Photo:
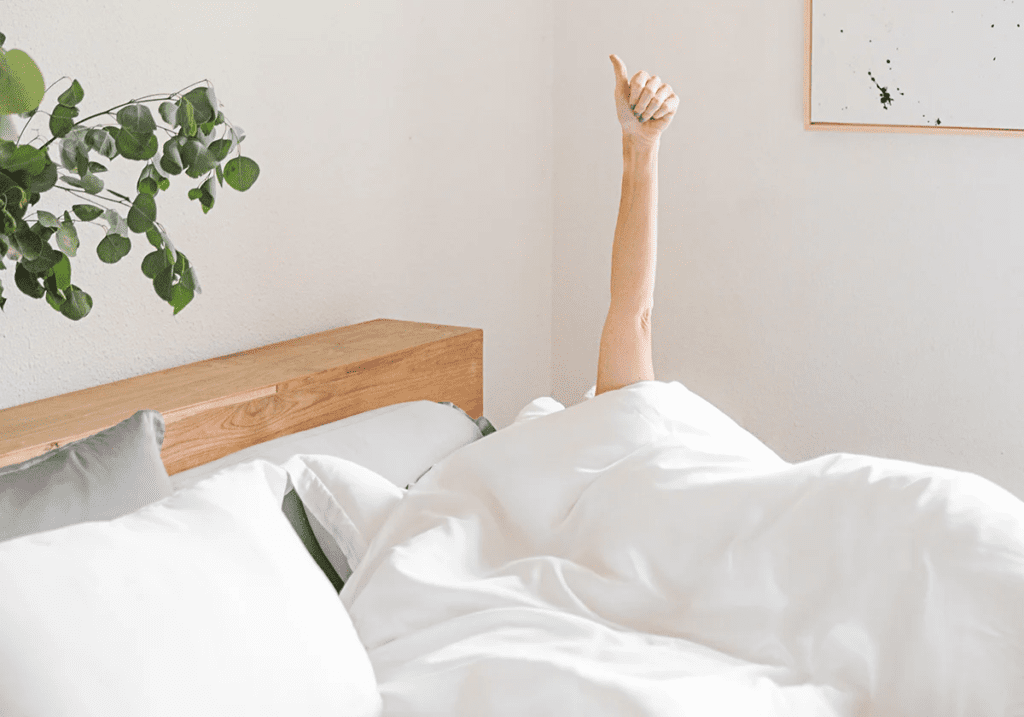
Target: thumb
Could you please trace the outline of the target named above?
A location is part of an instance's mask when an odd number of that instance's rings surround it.
[[[615,93],[620,94],[625,86],[628,86],[627,70],[625,65],[617,55],[613,54],[610,57],[616,77],[617,84]]]

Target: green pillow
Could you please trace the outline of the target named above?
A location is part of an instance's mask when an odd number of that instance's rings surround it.
[[[314,535],[301,501],[294,489],[290,489],[284,497],[282,509],[285,515],[295,530],[307,550],[338,592],[342,589],[344,583],[327,558]]]
[[[152,410],[141,410],[120,423],[86,438],[70,443],[18,464],[0,468],[0,541],[87,521],[117,518],[170,495],[173,488],[160,455],[166,427],[161,414]]]

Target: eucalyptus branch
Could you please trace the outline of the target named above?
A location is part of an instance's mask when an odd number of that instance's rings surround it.
[[[259,165],[251,158],[243,155],[240,148],[244,133],[224,116],[208,78],[191,84],[174,93],[144,95],[75,121],[86,92],[74,78],[50,112],[39,112],[38,102],[66,76],[44,89],[40,78],[30,118],[14,143],[0,151],[0,217],[7,232],[0,237],[0,254],[10,250],[18,261],[17,288],[36,300],[45,297],[49,305],[71,320],[83,319],[92,309],[92,297],[71,282],[71,258],[80,255],[76,223],[96,224],[101,219],[110,226],[95,249],[101,262],[115,263],[128,254],[132,246],[129,234],[143,234],[155,249],[144,257],[141,268],[159,297],[180,312],[200,290],[195,270],[184,253],[175,248],[157,216],[157,198],[170,188],[171,178],[182,174],[201,183],[188,191],[188,198],[198,200],[204,214],[214,208],[218,187],[226,184],[238,191],[247,191],[259,178]],[[97,175],[103,158],[144,162],[131,197],[107,188]],[[26,209],[40,201],[42,194],[58,187],[73,199],[69,208],[56,213],[40,210],[26,216]],[[49,117],[48,128],[53,136],[38,146],[20,143],[36,113]],[[61,139],[59,160],[55,162],[48,154],[48,146]],[[114,123],[89,126],[93,119],[113,117]],[[147,105],[159,102],[159,122]],[[227,159],[232,144],[237,156]],[[0,291],[0,310],[6,300]]]
[[[202,80],[191,84],[176,93],[147,95],[139,98],[130,100],[101,112],[83,118],[72,124],[72,128],[76,127],[92,119],[105,115],[114,115],[114,111],[131,105],[146,102],[169,101],[173,99],[176,95],[180,95],[188,88],[205,82],[209,85],[209,80]],[[43,144],[40,148],[41,150],[58,138],[55,136]]]

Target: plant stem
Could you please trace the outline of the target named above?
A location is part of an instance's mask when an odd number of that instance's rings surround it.
[[[120,204],[130,208],[132,205],[120,199],[111,199],[88,193],[81,190],[71,188],[64,186],[58,185],[60,189],[76,195],[81,195],[86,198],[95,199],[95,200]]]

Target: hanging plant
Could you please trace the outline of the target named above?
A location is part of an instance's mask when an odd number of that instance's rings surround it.
[[[226,120],[209,81],[202,86],[191,85],[176,93],[140,97],[78,120],[85,91],[76,78],[58,98],[47,125],[52,136],[38,147],[20,141],[36,115],[46,115],[38,109],[46,91],[41,71],[24,51],[1,49],[6,38],[0,32],[0,270],[6,269],[3,259],[14,262],[14,283],[23,294],[42,300],[69,319],[80,320],[92,310],[92,296],[71,281],[71,262],[80,247],[77,224],[95,224],[105,231],[95,250],[100,260],[113,265],[132,250],[131,234],[144,235],[153,249],[142,259],[141,269],[160,298],[179,312],[201,291],[196,272],[186,255],[175,247],[158,219],[157,202],[160,193],[169,190],[171,177],[183,174],[199,182],[187,192],[190,200],[198,200],[204,214],[214,207],[219,186],[246,192],[261,173],[257,163],[240,152],[245,131]],[[120,158],[144,163],[133,191],[122,194],[107,187],[100,175],[109,169],[104,162]],[[47,191],[65,191],[71,206],[59,213],[31,209]],[[29,119],[19,134],[12,120],[15,114]],[[56,141],[59,162],[51,158],[48,147]],[[0,280],[0,311],[6,302]],[[156,117],[147,105],[159,103]]]

